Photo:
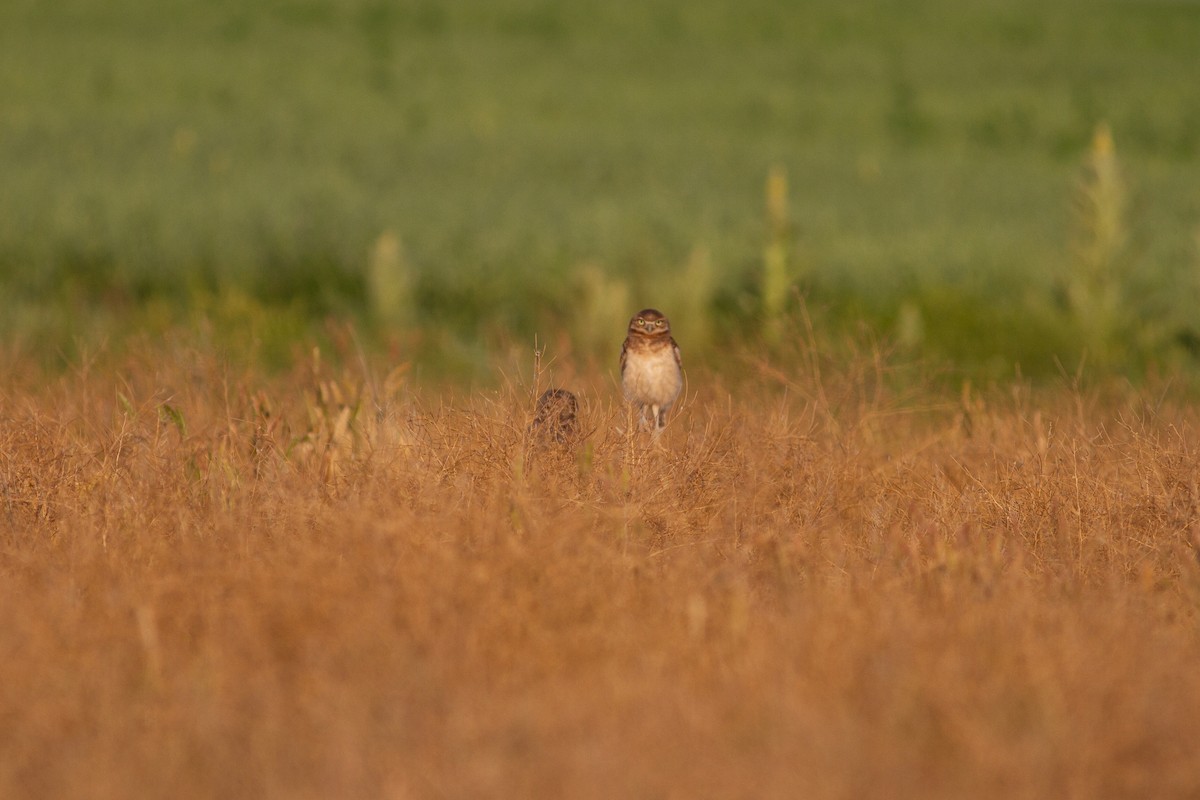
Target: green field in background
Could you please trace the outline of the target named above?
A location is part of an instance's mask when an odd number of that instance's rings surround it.
[[[776,0],[601,2],[276,0],[254,4],[200,0],[7,0],[0,12],[0,333],[21,348],[204,317],[275,346],[326,315],[346,315],[383,339],[407,330],[429,358],[478,371],[501,343],[569,333],[581,351],[615,346],[629,312],[653,304],[673,314],[681,342],[753,340],[761,320],[762,255],[770,237],[763,186],[773,166],[787,171],[789,224],[784,234],[790,275],[823,326],[833,329],[866,320],[873,331],[965,365],[1046,370],[1083,358],[1090,344],[1062,309],[1061,286],[1072,268],[1073,201],[1096,126],[1109,124],[1128,191],[1128,241],[1119,261],[1124,332],[1144,319],[1155,331],[1149,357],[1193,364],[1200,258],[1200,5],[1185,0],[783,3]],[[371,253],[386,231],[399,238],[393,287],[371,278]],[[1124,353],[1116,363],[1142,365],[1145,354]]]

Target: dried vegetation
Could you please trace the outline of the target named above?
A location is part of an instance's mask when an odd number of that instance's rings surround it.
[[[413,390],[400,369],[387,376],[302,359],[288,376],[238,374],[206,354],[166,349],[49,379],[10,363],[0,427],[0,797],[193,798],[466,797],[1195,797],[1200,791],[1200,595],[1197,413],[1185,402],[1147,390],[1004,387],[950,394],[929,387],[902,390],[877,360],[757,368],[735,386],[693,373],[692,394],[657,447],[624,438],[617,393],[599,376],[580,395],[581,442],[539,441],[531,425],[539,385],[444,399]]]

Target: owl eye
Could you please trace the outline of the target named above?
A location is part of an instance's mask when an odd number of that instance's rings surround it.
[[[640,326],[644,324],[644,320],[641,318],[637,318],[635,325],[636,324]]]
[[[664,326],[665,322],[664,320],[657,320],[655,323],[656,327],[660,328]]]

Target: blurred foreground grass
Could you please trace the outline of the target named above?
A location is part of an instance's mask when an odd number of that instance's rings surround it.
[[[10,347],[56,355],[105,337],[160,333],[182,323],[269,362],[286,363],[292,343],[331,316],[358,320],[366,339],[418,357],[432,372],[476,376],[510,343],[550,337],[568,352],[608,357],[631,310],[650,304],[666,309],[694,360],[711,344],[771,336],[771,315],[791,315],[800,295],[822,331],[866,327],[912,351],[985,372],[1071,370],[1082,361],[1127,371],[1194,367],[1200,224],[1200,5],[1173,2],[857,3],[787,8],[765,0],[681,3],[413,2],[282,0],[258,4],[67,0],[52,5],[19,0],[0,7],[0,330]],[[1091,245],[1100,211],[1088,204],[1093,135],[1107,122],[1119,157],[1121,235],[1097,263]],[[785,217],[776,219],[763,196],[768,173],[786,176]]]

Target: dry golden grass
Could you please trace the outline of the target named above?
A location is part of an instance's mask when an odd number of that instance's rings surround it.
[[[898,395],[873,359],[782,369],[763,364],[732,391],[694,369],[689,399],[656,449],[616,433],[625,415],[604,378],[584,385],[580,415],[587,441],[577,453],[536,446],[527,433],[538,386],[444,399],[411,391],[402,380],[303,362],[282,378],[236,373],[205,354],[163,348],[125,363],[48,379],[10,363],[0,411],[0,797],[12,798],[943,797],[1195,797],[1200,795],[1200,566],[1197,562],[1200,420],[1188,404],[1140,392],[1032,391],[1020,385],[951,397],[929,388]]]

